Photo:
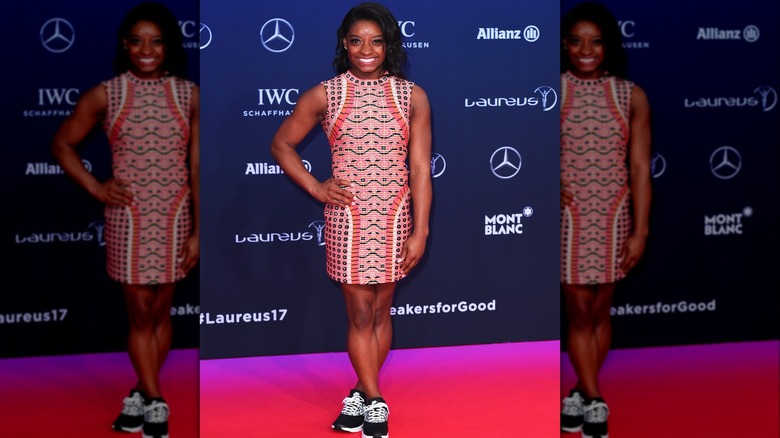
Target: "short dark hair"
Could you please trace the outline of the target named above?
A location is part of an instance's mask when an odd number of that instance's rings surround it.
[[[380,27],[385,44],[385,60],[382,67],[391,75],[405,79],[407,56],[402,46],[401,31],[397,21],[391,12],[383,5],[372,2],[364,2],[354,7],[348,11],[337,31],[336,55],[332,65],[338,74],[348,71],[350,67],[347,52],[343,47],[343,41],[356,21],[365,20],[375,22]]]
[[[129,36],[130,31],[135,24],[141,21],[147,21],[155,23],[161,30],[165,47],[165,57],[162,68],[172,75],[181,77],[185,75],[186,61],[186,54],[183,47],[183,40],[181,30],[173,13],[163,4],[156,2],[142,2],[127,12],[117,31],[117,37],[113,67],[116,73],[120,74],[130,70],[131,64],[123,40]]]
[[[611,75],[623,78],[627,76],[627,58],[625,50],[622,45],[622,35],[617,21],[613,14],[604,5],[594,2],[583,2],[572,7],[564,16],[561,26],[561,35],[562,41],[568,37],[575,24],[584,21],[591,22],[598,26],[602,34],[605,51],[603,69]],[[571,66],[567,52],[561,46],[561,73],[569,70]]]

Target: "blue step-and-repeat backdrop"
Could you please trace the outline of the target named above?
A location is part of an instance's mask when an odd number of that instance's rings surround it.
[[[773,276],[780,265],[778,225],[780,221],[780,104],[780,3],[775,0],[752,0],[717,2],[668,0],[640,2],[604,0],[621,25],[629,66],[629,77],[647,92],[652,112],[653,147],[652,164],[654,194],[646,258],[618,289],[612,309],[615,347],[687,344],[780,338],[780,290]],[[576,1],[562,0],[560,12],[565,13]]]
[[[399,282],[393,308],[395,348],[497,342],[559,339],[558,234],[559,224],[558,179],[558,59],[559,7],[547,1],[492,0],[487,2],[398,0],[385,2],[399,22],[409,59],[408,77],[425,89],[431,101],[433,133],[433,205],[427,255],[411,276]],[[301,93],[336,74],[331,66],[337,42],[336,30],[355,1],[225,2],[201,1],[201,51],[203,159],[202,259],[201,358],[207,358],[345,350],[346,316],[340,287],[326,277],[323,235],[323,206],[298,188],[279,169],[270,154],[270,140],[285,116],[290,115]],[[319,126],[298,148],[306,166],[320,181],[330,177],[330,148]]]
[[[558,280],[559,19],[575,2],[490,0],[485,2],[392,0],[385,3],[399,19],[410,62],[409,77],[427,91],[432,105],[434,200],[427,256],[411,277],[399,283],[394,308],[395,348],[496,342],[550,340],[565,336]],[[621,23],[631,76],[647,92],[653,112],[653,206],[646,258],[620,286],[613,306],[614,348],[770,339],[779,338],[780,291],[771,276],[778,265],[780,162],[780,5],[776,0],[624,2],[605,0]],[[305,90],[334,75],[331,65],[338,24],[354,2],[280,2],[168,0],[179,20],[190,60],[189,75],[202,89],[202,259],[199,271],[182,284],[174,304],[174,348],[201,346],[202,358],[343,351],[346,317],[339,287],[325,275],[321,205],[300,190],[278,169],[269,152],[271,136]],[[121,290],[106,277],[101,207],[62,173],[49,151],[52,136],[83,92],[110,76],[115,30],[126,10],[137,2],[81,0],[75,3],[47,0],[10,5],[13,42],[6,50],[0,110],[7,139],[0,175],[5,200],[1,230],[0,357],[125,350],[126,319]],[[330,174],[329,149],[323,134],[316,129],[299,148],[306,165],[321,180]],[[82,148],[83,159],[98,178],[110,175],[108,145],[98,130]]]
[[[103,207],[62,172],[50,150],[51,141],[59,126],[72,111],[81,94],[115,75],[112,68],[117,30],[125,13],[138,2],[133,0],[64,2],[57,0],[44,0],[32,2],[15,2],[4,6],[5,29],[13,43],[8,45],[0,73],[3,82],[0,112],[5,139],[1,171],[3,198],[0,247],[2,258],[0,265],[0,357],[126,350],[127,318],[121,290],[106,274],[103,235]],[[196,272],[181,284],[174,301],[174,346],[195,348],[198,342],[197,317],[199,302],[198,276]],[[188,0],[171,0],[166,3],[179,20],[188,59],[188,78],[199,83],[198,3]],[[102,129],[98,127],[79,150],[86,165],[100,180],[109,177],[111,172],[109,147]]]

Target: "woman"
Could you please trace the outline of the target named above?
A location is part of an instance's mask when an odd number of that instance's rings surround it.
[[[579,381],[564,400],[561,422],[563,431],[572,432],[582,430],[582,437],[606,437],[609,410],[599,389],[598,373],[608,353],[611,340],[610,310],[616,283],[635,267],[644,252],[647,237],[651,195],[650,172],[650,108],[644,90],[625,78],[625,58],[617,22],[607,9],[596,3],[583,3],[571,9],[564,18],[561,29],[563,44],[562,58],[561,169],[562,249],[561,279],[569,326],[567,352]]]
[[[342,412],[332,426],[336,430],[355,432],[362,430],[363,437],[387,437],[389,409],[379,390],[378,373],[388,354],[392,336],[390,309],[396,282],[405,277],[419,262],[425,250],[432,193],[430,174],[431,134],[429,102],[423,89],[404,78],[405,54],[402,49],[400,29],[394,17],[383,5],[364,2],[348,11],[338,31],[334,67],[338,75],[310,89],[301,96],[292,115],[283,122],[272,140],[271,149],[275,160],[292,180],[325,205],[325,231],[327,270],[329,277],[340,283],[348,315],[347,352],[357,376],[357,383],[344,400]],[[321,125],[331,146],[333,176],[321,183],[306,170],[295,148],[316,125]]]
[[[105,234],[108,276],[121,285],[129,317],[128,351],[138,381],[123,402],[123,409],[113,425],[114,430],[130,432],[142,430],[145,438],[168,437],[169,408],[162,395],[159,382],[159,373],[170,349],[172,332],[170,312],[175,286],[196,264],[199,258],[199,114],[199,90],[195,84],[182,78],[185,64],[180,31],[175,16],[164,6],[157,3],[142,3],[127,12],[118,30],[114,68],[118,75],[90,89],[79,100],[72,115],[61,125],[53,140],[52,151],[65,172],[90,194],[105,205]],[[111,148],[112,178],[99,182],[83,165],[76,148],[99,122],[103,127]]]

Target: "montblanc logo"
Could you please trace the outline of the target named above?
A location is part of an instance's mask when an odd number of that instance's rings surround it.
[[[704,216],[704,236],[735,235],[743,235],[743,219],[752,217],[753,213],[752,207],[748,206],[743,208],[742,212],[738,213],[723,213]]]
[[[530,25],[522,29],[503,29],[496,27],[480,27],[478,30],[476,39],[481,40],[525,40],[532,43],[540,38],[540,32],[537,26]]]
[[[522,213],[510,213],[487,215],[484,216],[484,234],[487,236],[519,234],[523,234],[523,229],[522,218],[527,218],[533,215],[533,207],[527,206],[523,208]]]
[[[553,88],[549,86],[540,86],[535,89],[532,94],[523,97],[519,96],[491,97],[464,98],[464,106],[467,108],[486,108],[509,107],[540,107],[544,111],[550,111],[556,106],[558,98],[557,94]]]
[[[247,162],[245,169],[245,175],[278,175],[285,174],[281,168],[278,164],[272,164],[264,162]],[[312,166],[310,162],[306,160],[302,160],[303,164],[307,171],[311,172]]]
[[[684,98],[684,108],[759,108],[764,112],[771,111],[776,106],[778,98],[777,93],[774,88],[767,86],[759,86],[753,90],[753,95],[735,96],[704,97],[692,98]]]
[[[700,27],[697,32],[696,39],[699,40],[743,40],[747,42],[756,42],[760,36],[760,31],[758,27],[754,25],[749,25],[742,29],[721,29],[717,27]]]

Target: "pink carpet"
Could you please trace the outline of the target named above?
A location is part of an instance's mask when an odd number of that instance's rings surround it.
[[[677,347],[650,348],[612,351],[608,357],[602,372],[601,391],[610,408],[609,427],[611,438],[780,438],[780,341],[769,341]],[[561,359],[562,367],[561,398],[577,380],[565,354]],[[566,438],[579,438],[580,434],[561,434]]]
[[[558,436],[559,341],[397,350],[391,352],[381,375],[382,392],[390,408],[390,436],[397,438],[438,437],[528,437],[541,438]],[[332,438],[361,436],[332,431],[330,425],[341,408],[341,401],[355,382],[346,353],[331,353],[293,356],[211,360],[201,361],[201,434],[207,438],[282,437]]]
[[[127,353],[108,353],[64,356],[0,359],[0,437],[17,438],[123,438],[140,437],[141,433],[129,434],[111,431],[111,424],[121,410],[123,399],[136,381]],[[161,373],[161,382],[163,393],[171,409],[169,424],[172,438],[194,438],[198,436],[197,424],[198,412],[197,396],[198,392],[198,381],[197,350],[173,350]]]
[[[574,376],[565,354],[559,358],[557,341],[401,350],[393,351],[382,374],[383,392],[391,408],[391,437],[408,438],[438,436],[480,438],[485,437],[576,438],[576,434],[559,434],[557,423],[561,396],[573,385]],[[780,437],[780,341],[616,350],[611,352],[603,371],[602,390],[610,406],[610,437],[615,438],[776,438]],[[200,362],[200,428],[202,438],[281,437],[356,437],[330,431],[330,425],[353,378],[350,364],[344,353],[209,360]],[[126,353],[0,359],[0,437],[46,438],[51,437],[119,438],[141,436],[111,432],[110,427],[134,378]],[[162,373],[163,389],[172,409],[171,438],[196,438],[198,434],[198,363],[196,350],[173,350]]]

